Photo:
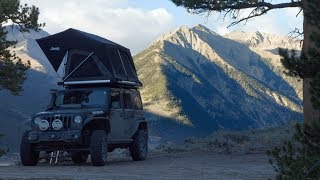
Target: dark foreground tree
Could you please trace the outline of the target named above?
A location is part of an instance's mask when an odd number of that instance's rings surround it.
[[[34,6],[28,6],[27,4],[21,5],[19,0],[0,0],[0,90],[5,89],[9,90],[13,95],[19,95],[22,90],[22,85],[26,77],[26,73],[30,66],[30,62],[24,63],[23,64],[22,60],[15,55],[14,51],[7,49],[13,46],[17,43],[14,41],[7,41],[6,38],[7,33],[6,28],[2,25],[5,24],[18,25],[20,32],[27,32],[31,29],[37,30],[45,24],[38,24],[39,9]],[[4,154],[6,150],[0,150],[0,156]]]
[[[296,124],[296,132],[292,140],[286,141],[283,146],[272,149],[267,151],[267,155],[269,156],[269,161],[274,168],[277,173],[277,179],[289,179],[287,180],[296,179],[316,179],[320,177],[320,127],[320,121],[311,121],[313,122],[303,124],[305,125]]]
[[[216,12],[222,13],[223,17],[229,16],[235,20],[231,25],[234,25],[252,18],[263,15],[272,10],[277,9],[295,7],[299,7],[303,13],[304,21],[302,33],[298,32],[303,36],[303,44],[301,56],[293,50],[283,49],[279,49],[282,63],[286,69],[285,74],[303,79],[303,95],[304,121],[307,122],[303,125],[297,124],[294,138],[290,141],[285,142],[283,146],[279,148],[278,147],[268,151],[269,160],[278,174],[276,179],[318,179],[320,176],[320,121],[319,117],[320,113],[320,52],[320,0],[288,0],[288,2],[276,3],[272,3],[272,0],[181,0],[172,0],[176,5],[185,7],[189,12],[198,14]],[[250,9],[251,13],[246,17],[242,18],[240,17],[242,9]]]
[[[13,95],[19,95],[22,90],[22,85],[26,77],[26,73],[30,66],[30,62],[24,63],[15,55],[14,51],[11,51],[7,48],[12,47],[17,43],[14,41],[7,41],[6,38],[8,28],[4,28],[3,24],[7,24],[18,25],[20,32],[27,32],[31,29],[39,30],[39,28],[44,24],[39,24],[38,21],[39,9],[34,6],[28,6],[27,4],[21,5],[19,0],[1,0],[0,3],[0,66],[0,90],[5,89],[9,90]]]

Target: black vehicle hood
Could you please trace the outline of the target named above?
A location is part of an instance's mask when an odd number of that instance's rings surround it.
[[[43,116],[58,115],[62,114],[75,115],[88,115],[92,114],[92,112],[96,111],[100,111],[107,112],[101,108],[91,108],[77,109],[73,109],[67,108],[69,109],[59,109],[49,110],[41,112],[38,113],[33,116]]]

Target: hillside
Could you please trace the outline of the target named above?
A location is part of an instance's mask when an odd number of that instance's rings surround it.
[[[284,48],[293,49],[297,51],[297,52],[301,52],[301,40],[283,36],[275,34],[270,34],[258,32],[249,32],[235,31],[223,36],[226,38],[228,38],[244,44],[248,46],[251,50],[260,55],[268,66],[271,69],[279,76],[280,76],[294,88],[299,98],[302,100],[303,96],[302,87],[302,83],[297,82],[298,79],[287,76],[283,73],[283,68],[278,55],[278,47]]]
[[[167,124],[173,123],[174,131],[169,131],[154,129],[159,136],[169,138],[174,136],[203,135],[218,129],[240,129],[262,128],[284,124],[291,119],[302,120],[302,111],[299,85],[297,80],[288,82],[267,62],[279,59],[278,55],[270,59],[266,59],[258,53],[253,50],[246,44],[219,35],[201,25],[191,28],[184,26],[160,37],[145,50],[134,57],[139,76],[144,86],[141,90],[146,110],[153,113],[149,118],[155,127],[169,126]],[[279,48],[276,43],[272,49]]]

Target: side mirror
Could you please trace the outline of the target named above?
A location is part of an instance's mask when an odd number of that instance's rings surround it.
[[[46,108],[50,108],[54,106],[55,102],[58,92],[58,90],[56,89],[50,89],[50,94],[52,95],[50,103],[48,107]]]

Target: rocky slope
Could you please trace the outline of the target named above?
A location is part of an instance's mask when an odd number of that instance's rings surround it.
[[[135,61],[140,79],[143,83],[142,94],[146,110],[153,113],[149,118],[155,127],[167,127],[163,129],[154,128],[154,133],[162,137],[167,136],[203,135],[218,129],[243,129],[272,126],[282,124],[291,119],[301,119],[302,106],[299,96],[300,89],[296,87],[297,80],[290,82],[277,72],[277,69],[269,63],[267,63],[280,58],[276,55],[268,60],[262,56],[245,43],[236,41],[219,35],[201,25],[190,28],[184,26],[160,37],[145,50],[135,56]],[[275,49],[282,44],[269,45]],[[177,125],[167,125],[173,122]],[[175,127],[173,131],[169,127]]]
[[[274,34],[270,34],[258,32],[250,32],[236,31],[225,35],[224,37],[237,41],[246,45],[253,51],[261,56],[265,62],[276,74],[280,76],[292,86],[295,90],[299,98],[302,99],[303,97],[302,87],[302,83],[298,82],[296,78],[294,78],[284,75],[283,68],[278,55],[278,47],[284,48],[293,49],[297,51],[297,52],[301,52],[301,40],[292,38],[288,36],[286,37],[280,35]]]

